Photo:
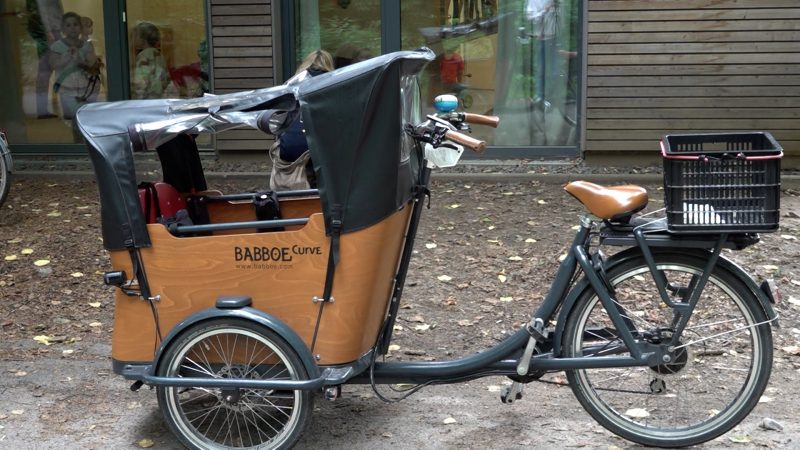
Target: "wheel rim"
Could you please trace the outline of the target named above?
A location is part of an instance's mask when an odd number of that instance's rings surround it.
[[[686,439],[716,430],[736,415],[751,398],[756,387],[757,372],[763,363],[761,335],[752,327],[756,322],[743,300],[732,288],[713,276],[708,281],[682,337],[676,364],[647,367],[577,370],[574,374],[587,397],[604,417],[620,428],[651,437],[663,439]],[[638,331],[669,328],[672,309],[664,307],[647,268],[643,267],[625,273],[611,282],[616,288],[618,301],[625,309]],[[612,347],[622,341],[583,329],[598,327],[612,327],[596,295],[583,311],[576,327],[582,337],[574,341],[573,354],[582,354],[584,343],[594,349]],[[669,282],[679,281],[682,286],[687,286],[692,277],[702,273],[693,267],[676,264],[658,266],[659,270],[666,273]],[[653,339],[653,332],[641,336],[645,339]]]
[[[278,391],[258,389],[219,389],[166,387],[167,406],[183,436],[198,448],[276,448],[290,438],[299,421],[301,396],[301,391]],[[237,378],[284,380],[297,380],[296,371],[285,352],[264,336],[248,330],[228,327],[206,331],[191,339],[170,362],[168,376],[189,377]]]

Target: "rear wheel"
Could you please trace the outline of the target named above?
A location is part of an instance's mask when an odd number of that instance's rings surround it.
[[[695,445],[719,436],[743,420],[756,405],[768,382],[772,363],[772,344],[771,329],[755,295],[738,279],[718,266],[712,273],[669,362],[650,367],[571,370],[567,374],[572,390],[584,408],[602,425],[616,434],[644,445],[670,447]],[[669,341],[674,330],[674,312],[663,303],[643,258],[638,257],[609,271],[608,277],[616,291],[616,300],[625,320],[636,330],[634,337],[657,345]],[[589,287],[574,306],[565,326],[564,353],[569,357],[588,356],[629,355],[628,351],[594,291]],[[656,254],[656,265],[666,277],[673,299],[689,298],[689,286],[702,275],[705,262],[702,257],[688,254]]]
[[[2,206],[8,194],[10,186],[11,181],[10,180],[11,174],[7,165],[5,157],[2,155],[0,155],[0,206]]]
[[[310,391],[288,391],[257,389],[222,389],[191,387],[158,387],[159,404],[170,428],[187,447],[198,449],[244,448],[257,449],[291,448],[306,426],[310,417],[313,399]],[[277,380],[303,380],[308,378],[305,368],[294,350],[281,338],[273,332],[248,321],[227,319],[217,319],[207,322],[203,322],[183,333],[168,349],[158,371],[160,376]]]

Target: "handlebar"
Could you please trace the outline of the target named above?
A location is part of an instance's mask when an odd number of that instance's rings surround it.
[[[446,132],[445,137],[450,140],[469,148],[477,153],[481,153],[485,151],[486,147],[485,141],[482,141],[461,133],[452,130]]]
[[[499,125],[500,118],[496,116],[488,116],[479,114],[469,113],[462,113],[464,122],[475,124],[486,125],[495,128]]]

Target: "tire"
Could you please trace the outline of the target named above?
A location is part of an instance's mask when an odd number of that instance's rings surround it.
[[[308,424],[313,406],[313,395],[311,391],[279,391],[256,389],[241,389],[224,392],[220,389],[161,387],[157,389],[159,405],[171,430],[187,448],[198,449],[240,448],[257,449],[291,448]],[[215,319],[195,325],[177,337],[167,350],[159,366],[158,373],[162,376],[213,376],[219,378],[239,378],[308,380],[307,372],[296,352],[275,333],[248,321],[237,319]],[[225,398],[231,395],[238,398],[232,401]]]
[[[718,265],[712,272],[680,340],[672,362],[650,367],[569,370],[567,376],[573,393],[589,414],[604,427],[622,437],[646,446],[675,447],[695,445],[718,437],[742,421],[756,405],[768,382],[772,364],[772,334],[766,316],[753,292],[740,280]],[[662,301],[643,258],[638,256],[609,270],[608,278],[615,287],[617,302],[639,333],[637,338],[657,343],[659,329],[662,339],[670,336],[672,312]],[[605,354],[629,355],[593,290],[590,286],[582,294],[567,318],[564,334],[564,354],[568,357]],[[702,274],[705,263],[704,256],[688,253],[656,253],[656,265],[673,287],[686,286],[692,277]]]
[[[0,206],[2,206],[8,194],[10,188],[11,180],[11,174],[7,165],[5,157],[0,153]]]

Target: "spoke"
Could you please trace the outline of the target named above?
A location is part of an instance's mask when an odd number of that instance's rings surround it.
[[[189,362],[198,368],[194,368],[190,366],[185,364],[181,364],[181,367],[185,368],[189,370],[202,373],[210,376],[213,378],[218,378],[218,375],[214,373],[210,370],[205,368],[197,362],[186,356],[184,360]]]
[[[244,406],[251,410],[252,413],[253,411],[254,416],[258,418],[260,421],[264,423],[275,432],[275,436],[279,435],[281,431],[276,429],[266,420],[253,408],[250,405],[246,404]],[[274,420],[276,420],[270,414],[265,412],[265,414]]]

